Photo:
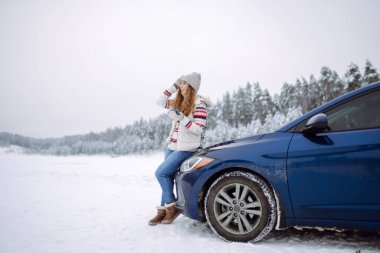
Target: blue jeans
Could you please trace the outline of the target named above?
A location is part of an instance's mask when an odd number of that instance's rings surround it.
[[[165,159],[163,163],[158,167],[155,173],[157,179],[161,187],[162,191],[161,206],[172,203],[176,201],[173,191],[174,185],[174,180],[175,174],[177,170],[180,166],[182,162],[191,156],[195,152],[191,151],[174,151],[168,148],[165,151]]]

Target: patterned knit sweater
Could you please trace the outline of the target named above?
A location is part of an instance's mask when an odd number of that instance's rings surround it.
[[[197,94],[194,111],[189,114],[188,116],[184,116],[182,120],[178,121],[172,119],[172,124],[170,132],[168,138],[166,139],[166,143],[170,149],[178,151],[194,151],[201,146],[202,135],[206,129],[206,123],[207,119],[208,109],[211,105],[209,100]],[[169,109],[171,109],[169,105],[169,99],[172,94],[177,91],[177,87],[174,85],[169,88],[165,90],[156,103],[160,106]]]

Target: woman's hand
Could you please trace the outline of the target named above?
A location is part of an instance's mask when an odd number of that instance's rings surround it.
[[[183,119],[184,115],[182,112],[177,109],[172,109],[168,112],[170,113],[168,114],[171,119],[177,121],[179,121]]]
[[[182,76],[175,81],[170,87],[164,90],[164,91],[159,98],[156,103],[161,107],[169,109],[171,105],[170,106],[170,101],[169,99],[172,95],[173,94],[179,90],[180,84],[182,80],[180,79],[184,76]]]

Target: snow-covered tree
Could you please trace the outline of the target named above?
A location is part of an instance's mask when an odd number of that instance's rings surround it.
[[[249,82],[244,88],[239,86],[238,90],[236,94],[237,98],[237,99],[234,101],[238,103],[235,106],[236,111],[234,112],[238,114],[237,118],[238,122],[238,124],[247,125],[252,121],[254,115],[253,106],[252,90],[252,86]]]
[[[343,84],[338,75],[336,72],[327,67],[322,67],[321,72],[321,76],[319,80],[320,85],[323,99],[322,102],[327,102],[337,97],[342,94],[343,94],[344,88]]]
[[[265,88],[262,94],[262,109],[265,113],[265,117],[269,117],[267,116],[272,115],[278,110],[278,108],[274,102],[268,90],[266,89]]]
[[[345,88],[347,92],[355,90],[361,87],[362,83],[362,76],[358,66],[356,64],[352,63],[349,66],[349,68],[346,72],[344,78],[346,84],[346,88]]]
[[[216,103],[209,109],[207,119],[207,129],[211,129],[217,126],[217,125],[221,120],[222,122],[222,102],[219,101],[219,98]]]
[[[280,94],[278,98],[278,106],[280,110],[280,112],[285,113],[287,113],[288,108],[295,107],[296,107],[296,102],[297,100],[295,94],[295,88],[293,85],[286,83],[285,82],[281,88]]]
[[[254,83],[253,86],[253,105],[254,115],[254,119],[259,119],[262,123],[264,122],[267,115],[267,112],[264,107],[264,93],[259,84],[260,83]]]
[[[234,115],[234,108],[231,99],[230,93],[228,91],[223,97],[222,101],[221,112],[221,119],[225,122],[230,125],[233,125],[234,123],[234,119],[233,121]]]
[[[303,112],[306,112],[311,110],[317,107],[323,103],[323,97],[321,96],[322,90],[321,92],[321,87],[318,82],[314,75],[311,75],[309,79],[308,86],[308,92],[309,100],[309,104],[306,105],[306,108],[302,107],[303,108]]]
[[[363,78],[363,86],[367,86],[366,85],[379,81],[380,81],[380,77],[378,72],[377,72],[376,68],[373,67],[372,63],[368,60],[366,60],[366,61]]]

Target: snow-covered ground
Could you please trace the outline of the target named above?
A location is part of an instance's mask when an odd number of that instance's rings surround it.
[[[53,156],[25,155],[16,152],[10,153],[5,149],[0,149],[0,253],[22,253],[26,252],[47,253],[74,252],[78,253],[115,252],[179,252],[183,253],[206,252],[251,252],[314,252],[356,252],[359,248],[362,252],[380,252],[380,233],[347,231],[342,233],[332,231],[302,230],[290,229],[282,231],[275,231],[268,239],[258,243],[233,243],[225,242],[215,235],[207,225],[181,216],[171,225],[148,226],[148,221],[155,213],[155,207],[159,202],[160,190],[154,176],[155,169],[163,159],[163,153],[157,153],[144,156],[126,156],[122,157],[94,156],[57,157]]]

